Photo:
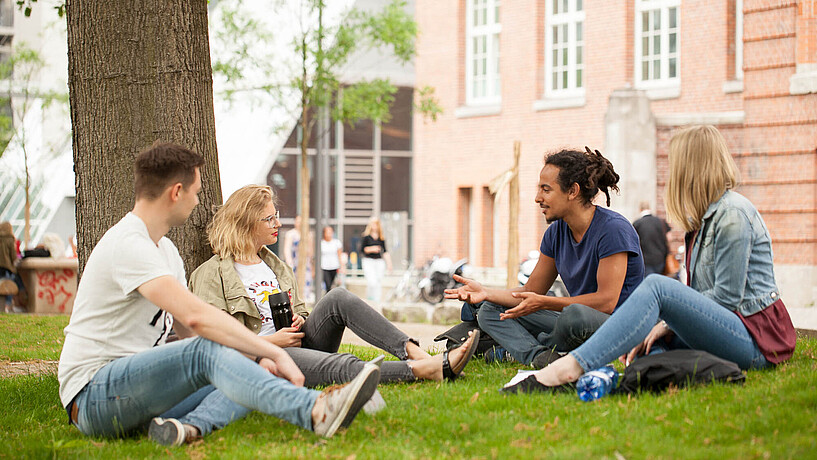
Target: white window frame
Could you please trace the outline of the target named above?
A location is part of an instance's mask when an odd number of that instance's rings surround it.
[[[742,92],[744,88],[743,75],[743,0],[735,0],[734,23],[735,27],[734,44],[734,66],[735,66],[733,78],[723,83],[723,90],[725,94]]]
[[[501,25],[498,20],[496,12],[500,5],[500,0],[466,0],[466,35],[465,39],[466,53],[466,105],[471,106],[498,105],[501,101],[501,83],[499,65],[499,59],[500,55],[499,44]],[[474,95],[474,87],[476,83],[474,77],[474,38],[485,37],[484,47],[485,61],[485,94]],[[487,9],[485,25],[474,26],[474,2],[484,3]]]
[[[548,99],[553,98],[584,98],[586,77],[585,66],[587,53],[584,37],[586,36],[585,23],[585,11],[576,11],[577,0],[567,0],[568,11],[553,15],[553,2],[564,2],[564,0],[546,0],[545,5],[545,66],[544,97]],[[568,74],[568,84],[566,88],[553,89],[553,74],[554,70],[553,53],[554,49],[553,30],[554,26],[566,26],[568,39],[566,49],[568,61],[566,67],[560,65],[558,72],[566,70]],[[582,41],[578,43],[576,32],[578,23],[582,23]],[[582,46],[582,64],[577,64],[577,46]],[[578,70],[582,70],[582,86],[578,88],[576,80]]]
[[[681,63],[681,4],[680,0],[635,0],[635,17],[634,38],[635,44],[634,75],[635,87],[639,89],[651,90],[658,89],[680,89]],[[644,80],[642,76],[642,63],[644,52],[642,48],[642,13],[646,11],[653,11],[660,10],[660,26],[658,30],[660,39],[659,62],[659,71],[661,77]],[[674,31],[676,35],[676,52],[670,57],[669,48],[669,11],[672,7],[676,9],[676,27]],[[676,77],[669,78],[669,62],[671,57],[676,60]],[[653,94],[658,97],[677,97],[680,93],[673,92],[664,94]]]

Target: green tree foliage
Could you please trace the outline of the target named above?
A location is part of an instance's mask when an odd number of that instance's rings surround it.
[[[32,80],[45,64],[39,53],[23,44],[15,46],[12,54],[8,59],[0,63],[0,81],[5,83],[0,94],[0,151],[0,157],[5,153],[6,148],[18,129],[21,130],[19,134],[24,140],[25,132],[22,121],[30,109],[32,104],[41,94],[32,86]],[[15,126],[15,115],[20,124]],[[48,101],[44,101],[50,103],[51,98],[47,97]]]
[[[14,45],[12,53],[7,60],[0,62],[0,80],[4,85],[0,90],[0,156],[4,155],[9,144],[13,141],[23,156],[23,173],[20,180],[26,191],[24,242],[28,246],[30,235],[30,195],[32,184],[30,169],[31,160],[28,144],[25,120],[35,105],[44,110],[54,103],[67,103],[67,94],[41,88],[38,79],[46,64],[39,52],[30,48],[24,42]]]
[[[17,0],[16,3],[19,9],[23,12],[26,17],[30,17],[34,3],[37,3],[37,0]],[[66,3],[62,2],[53,6],[59,16],[59,17],[63,17],[65,14]]]
[[[331,109],[330,115],[333,120],[353,124],[365,118],[376,123],[389,122],[390,107],[397,89],[387,78],[350,82],[341,80],[344,69],[355,65],[350,60],[359,51],[376,50],[395,56],[402,63],[408,62],[415,56],[416,21],[405,9],[406,1],[394,0],[378,12],[366,12],[353,9],[343,14],[341,21],[327,21],[328,4],[325,0],[276,1],[272,5],[280,17],[296,17],[287,49],[292,52],[282,57],[276,38],[287,35],[282,29],[272,33],[269,22],[247,13],[241,0],[220,1],[221,23],[214,35],[215,45],[223,50],[213,62],[214,75],[223,80],[225,89],[222,94],[228,99],[240,92],[252,91],[267,95],[290,112],[299,114],[301,158],[301,202],[300,216],[310,216],[308,148],[317,118],[323,109]],[[416,109],[433,120],[442,112],[431,87],[422,87],[417,92]],[[306,251],[299,251],[297,279],[300,287],[304,287]],[[308,241],[309,219],[302,219],[301,241]],[[323,137],[327,132],[316,132],[314,136]],[[337,102],[337,95],[342,93],[342,99]]]

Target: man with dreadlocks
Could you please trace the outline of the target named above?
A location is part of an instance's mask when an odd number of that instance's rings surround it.
[[[487,289],[476,281],[454,276],[464,286],[446,291],[446,298],[463,300],[476,308],[479,326],[499,343],[516,360],[539,369],[586,341],[629,295],[643,279],[644,265],[637,233],[626,217],[592,202],[601,191],[610,205],[609,190],[618,191],[619,176],[611,163],[598,150],[594,152],[586,147],[586,152],[564,150],[548,155],[541,171],[535,200],[550,225],[542,238],[538,263],[524,286],[512,289]],[[569,293],[570,297],[552,297],[546,295],[559,274]]]

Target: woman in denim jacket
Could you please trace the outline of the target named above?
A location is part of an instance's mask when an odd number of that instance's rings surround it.
[[[526,380],[506,390],[513,392],[550,391],[553,387],[577,380],[582,373],[602,366],[626,352],[626,362],[656,346],[703,350],[736,363],[743,369],[760,369],[788,360],[794,351],[795,331],[785,307],[780,299],[773,272],[773,258],[769,233],[759,213],[749,200],[732,190],[738,183],[737,168],[720,133],[713,126],[696,126],[680,131],[670,140],[669,159],[669,178],[666,189],[666,206],[669,217],[687,232],[687,286],[667,277],[655,274],[649,276],[587,342]]]

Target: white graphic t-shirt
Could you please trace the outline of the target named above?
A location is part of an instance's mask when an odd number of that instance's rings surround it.
[[[248,295],[254,302],[261,316],[262,324],[259,335],[263,336],[273,334],[276,330],[272,318],[272,314],[269,302],[269,296],[280,292],[280,286],[276,276],[272,269],[262,261],[253,265],[244,265],[237,263],[233,264],[246,290]]]

